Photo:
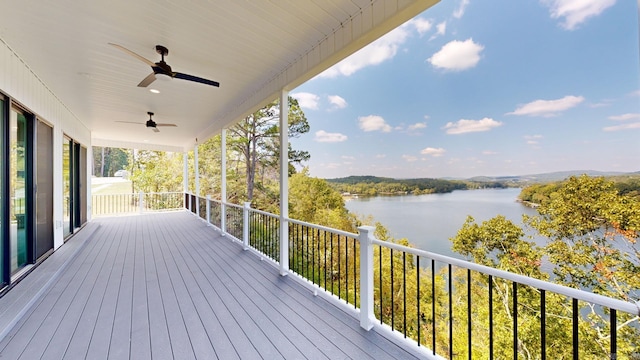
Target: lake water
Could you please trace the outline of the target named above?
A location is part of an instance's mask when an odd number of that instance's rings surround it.
[[[457,190],[451,193],[441,194],[366,197],[346,201],[346,207],[350,212],[363,216],[372,215],[375,220],[383,224],[394,238],[406,238],[416,247],[423,250],[460,258],[461,256],[452,252],[450,238],[455,236],[469,214],[473,216],[477,223],[490,219],[498,215],[502,215],[516,224],[522,226],[522,214],[537,215],[536,210],[525,206],[516,201],[521,189],[517,188],[501,189]]]

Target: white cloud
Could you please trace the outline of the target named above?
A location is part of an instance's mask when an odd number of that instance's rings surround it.
[[[531,145],[535,145],[539,144],[539,140],[543,138],[543,136],[538,134],[534,135],[525,135],[524,138],[526,140],[526,144]]]
[[[441,148],[436,148],[428,147],[420,151],[420,153],[423,155],[438,157],[443,156],[446,151],[445,149]]]
[[[588,19],[592,17],[600,15],[603,11],[612,6],[616,3],[616,0],[543,0],[542,3],[550,8],[550,14],[552,19],[563,19],[561,26],[568,30],[573,30]]]
[[[447,22],[445,21],[442,22],[437,24],[436,27],[436,33],[432,35],[429,39],[430,41],[440,36],[441,36],[445,35],[446,31],[446,28]]]
[[[389,132],[392,130],[391,126],[386,123],[384,119],[380,116],[376,115],[368,115],[370,116],[359,117],[358,120],[360,129],[366,132],[376,131]]]
[[[416,18],[409,21],[408,24],[409,25],[414,27],[420,36],[425,35],[423,34],[429,31],[430,31],[433,25],[433,23],[429,20],[421,18]]]
[[[460,134],[472,132],[483,132],[502,125],[502,123],[494,120],[490,118],[484,118],[480,120],[470,120],[462,119],[456,122],[449,122],[443,127],[446,131],[447,134]]]
[[[629,95],[629,96],[636,97],[640,97],[640,90],[636,90],[638,91],[631,92]]]
[[[349,138],[345,135],[340,133],[330,133],[323,130],[320,130],[315,133],[315,137],[314,140],[318,142],[328,142],[326,143],[343,142],[345,141]]]
[[[446,44],[437,52],[427,59],[434,67],[452,71],[460,71],[475,67],[480,60],[480,53],[485,47],[476,43],[470,38],[464,41],[455,40]]]
[[[377,65],[395,56],[399,48],[406,40],[409,35],[409,23],[401,26],[397,28],[365,47],[318,75],[318,77],[333,78],[340,75],[349,76],[361,69],[368,66]]]
[[[406,155],[402,155],[402,157],[405,161],[410,162],[412,162],[417,161],[417,157],[416,156]]]
[[[317,110],[318,109],[320,97],[312,93],[302,92],[292,93],[291,96],[298,100],[300,107],[313,110]]]
[[[408,126],[408,130],[412,131],[415,130],[422,129],[427,127],[426,122],[422,122],[420,123],[416,123]]]
[[[378,154],[376,155],[375,156],[376,159],[381,159],[386,158],[386,154]]]
[[[328,98],[329,102],[333,105],[334,108],[341,109],[347,107],[347,103],[345,99],[337,95],[329,95]]]
[[[469,0],[462,0],[459,6],[454,10],[453,17],[459,19],[463,16],[466,9],[469,4]]]
[[[616,121],[623,121],[635,119],[640,119],[640,113],[628,113],[624,114],[616,116],[610,116],[608,119]]]
[[[481,153],[484,155],[496,155],[499,153],[494,151],[488,150],[486,150]]]
[[[356,158],[352,156],[348,156],[345,155],[340,157],[343,159],[346,160],[355,160]]]
[[[603,130],[608,132],[635,129],[640,129],[640,122],[637,122],[633,123],[627,123],[620,125],[607,127],[603,128]]]
[[[548,117],[557,115],[558,112],[564,111],[576,106],[584,101],[584,97],[580,96],[567,96],[556,100],[538,100],[519,106],[515,111],[507,113],[507,115],[518,115],[539,116]]]

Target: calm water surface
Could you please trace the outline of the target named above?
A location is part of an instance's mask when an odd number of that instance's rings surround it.
[[[429,251],[459,258],[463,257],[452,252],[449,238],[454,237],[463,224],[468,215],[473,216],[478,223],[499,215],[503,215],[516,224],[522,226],[522,214],[536,215],[536,211],[521,204],[516,201],[521,189],[517,188],[504,189],[458,190],[451,193],[441,194],[393,196],[383,196],[354,199],[346,202],[347,209],[351,212],[363,216],[371,215],[385,226],[394,238],[406,238],[418,248]]]

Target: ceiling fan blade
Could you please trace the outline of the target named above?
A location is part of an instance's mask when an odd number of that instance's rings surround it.
[[[178,127],[177,126],[176,124],[162,123],[156,123],[156,126],[174,127]]]
[[[135,124],[144,125],[145,123],[138,122],[122,121],[116,121],[114,122],[124,123]]]
[[[155,127],[150,128],[155,132],[160,132],[159,129],[158,129]]]
[[[187,74],[177,72],[173,74],[175,78],[177,78],[196,82],[217,87],[219,87],[219,82],[214,81]]]
[[[120,45],[113,43],[107,43],[112,46],[113,46],[130,55],[138,59],[143,62],[152,67],[155,66],[155,63],[147,59],[128,49]]]
[[[141,81],[137,86],[140,87],[146,87],[152,83],[156,80],[155,72],[153,72],[150,74]]]

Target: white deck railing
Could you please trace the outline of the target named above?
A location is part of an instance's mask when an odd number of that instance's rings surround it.
[[[527,356],[537,358],[552,358],[559,347],[574,358],[590,357],[611,358],[640,356],[637,338],[632,334],[640,334],[640,305],[636,303],[608,297],[430,252],[376,239],[373,234],[375,228],[362,226],[357,234],[311,224],[250,208],[248,202],[242,206],[200,197],[187,197],[206,204],[204,219],[222,232],[277,264],[282,256],[280,230],[283,221],[288,228],[287,255],[290,273],[299,276],[329,298],[355,309],[362,327],[368,330],[374,327],[391,332],[411,346],[427,348],[431,358],[472,356],[483,353],[492,358]],[[597,348],[584,348],[594,346],[585,331],[585,325],[598,333]],[[522,321],[531,327],[532,318],[539,335],[523,334]],[[509,354],[505,354],[505,343],[509,343]],[[193,211],[202,207],[186,205]],[[547,331],[555,333],[548,341]]]

